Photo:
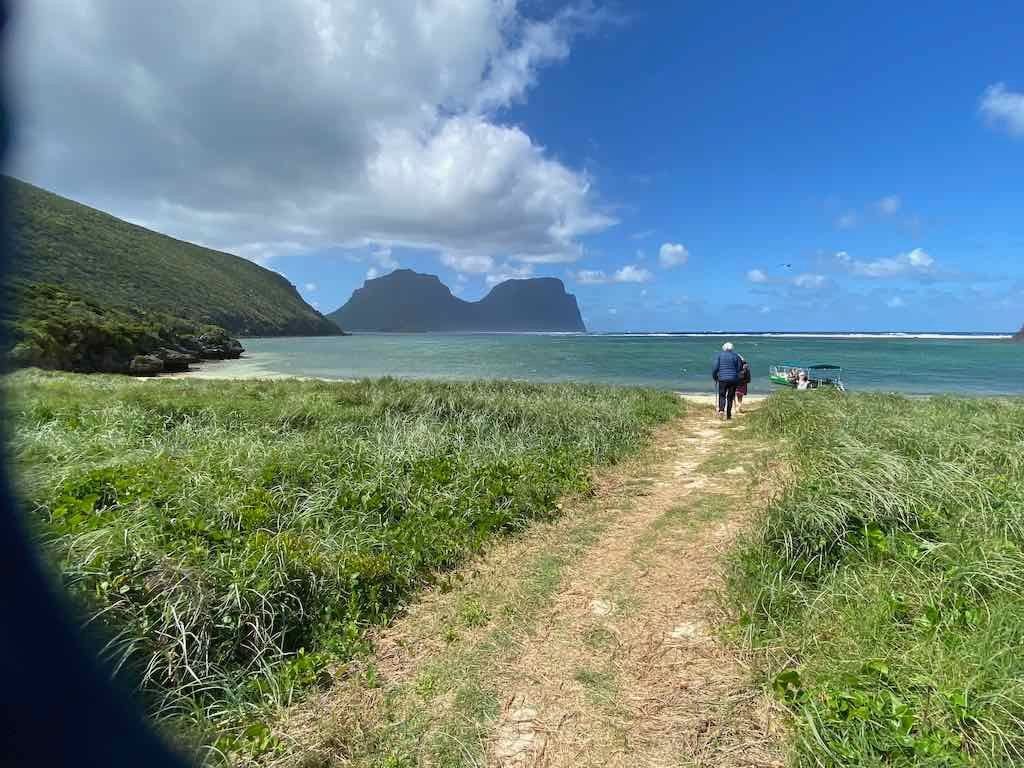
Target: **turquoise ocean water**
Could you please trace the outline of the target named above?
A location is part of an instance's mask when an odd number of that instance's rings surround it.
[[[951,393],[984,395],[997,394],[1024,394],[1024,346],[997,337],[817,336],[741,335],[656,335],[418,334],[362,334],[347,337],[244,339],[247,353],[244,359],[204,365],[203,376],[302,376],[346,379],[384,376],[449,379],[505,378],[547,382],[570,381],[649,386],[692,392],[711,391],[710,369],[713,356],[728,337],[752,364],[754,375],[751,392],[769,392],[772,388],[767,378],[769,364],[790,360],[843,365],[845,382],[850,390],[877,390],[924,394]]]

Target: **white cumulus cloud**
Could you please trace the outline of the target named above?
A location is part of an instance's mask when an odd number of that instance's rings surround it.
[[[763,270],[754,268],[748,271],[746,276],[748,281],[752,283],[760,284],[768,282],[769,279],[767,274]]]
[[[1024,93],[1013,91],[1007,88],[1005,83],[1000,82],[989,86],[983,93],[980,103],[980,111],[990,124],[1002,127],[1012,135],[1024,136]]]
[[[446,266],[461,273],[482,274],[487,273],[494,269],[494,260],[491,256],[479,254],[464,254],[444,253],[441,257],[441,261]]]
[[[688,261],[689,254],[688,250],[681,244],[670,243],[666,242],[661,245],[659,252],[659,261],[662,266],[668,268],[684,264]]]
[[[383,269],[391,270],[396,269],[399,265],[398,261],[393,256],[392,248],[383,247],[376,250],[371,253],[371,259],[379,265]]]
[[[614,272],[613,281],[621,283],[642,283],[649,282],[653,276],[649,270],[632,265],[627,265]]]
[[[804,273],[795,277],[793,281],[794,285],[798,288],[810,290],[815,290],[824,286],[827,280],[825,276],[820,274]]]
[[[921,248],[916,248],[908,252],[900,254],[894,257],[885,257],[870,261],[854,259],[845,251],[837,253],[835,257],[836,262],[845,270],[856,276],[871,278],[891,278],[907,276],[919,276],[931,274],[935,265],[935,261],[933,257]]]
[[[912,268],[923,269],[930,269],[934,264],[934,259],[926,252],[922,249],[916,248],[902,256]]]
[[[501,123],[500,110],[523,100],[545,67],[568,57],[575,37],[593,26],[597,15],[586,2],[540,18],[527,0],[284,0],[257,4],[246,0],[165,0],[155,24],[151,4],[108,0],[35,0],[23,4],[16,32],[13,80],[23,97],[22,152],[14,171],[30,181],[173,235],[228,249],[263,261],[297,250],[329,246],[364,247],[367,242],[537,263],[575,260],[581,254],[581,239],[615,223],[597,201],[589,175],[553,158],[519,126]]]
[[[593,285],[613,283],[647,283],[653,279],[653,274],[650,270],[634,265],[626,265],[609,274],[603,270],[583,269],[570,274],[579,284]]]
[[[608,282],[608,278],[605,272],[601,270],[581,269],[574,274],[574,279],[579,283],[587,285],[603,284]]]
[[[534,269],[531,264],[514,265],[506,264],[502,264],[493,272],[486,276],[486,282],[490,285],[494,285],[512,279],[522,279],[532,277]]]

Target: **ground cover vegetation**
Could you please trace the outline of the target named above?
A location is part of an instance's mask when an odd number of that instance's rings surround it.
[[[34,367],[82,372],[143,373],[186,370],[190,363],[206,358],[238,357],[244,350],[219,327],[196,323],[166,314],[113,306],[85,298],[73,291],[52,285],[11,281],[0,287],[0,332],[4,338],[5,363],[13,367]],[[133,362],[140,356],[153,367],[141,370]]]
[[[416,589],[479,550],[496,534],[557,514],[562,496],[590,491],[592,467],[614,461],[640,445],[655,425],[674,416],[682,406],[670,393],[593,386],[379,381],[351,383],[140,380],[27,371],[9,375],[5,385],[19,489],[46,552],[91,627],[105,642],[103,653],[129,680],[137,681],[151,713],[194,745],[211,745],[221,752],[274,750],[266,718],[336,670],[336,664],[364,651],[366,628],[388,621]]]
[[[1024,611],[1024,401],[952,398],[912,399],[883,395],[842,395],[823,392],[773,395],[751,418],[747,438],[768,444],[792,466],[791,478],[734,556],[729,588],[743,634],[764,661],[765,680],[792,714],[796,766],[1010,766],[1024,763]]]

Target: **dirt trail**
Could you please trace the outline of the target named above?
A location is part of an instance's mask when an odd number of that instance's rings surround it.
[[[602,475],[596,498],[490,553],[463,582],[428,595],[377,640],[375,660],[288,719],[281,732],[289,748],[284,763],[311,765],[408,765],[525,767],[612,766],[774,766],[783,764],[771,704],[753,685],[740,657],[717,638],[722,621],[714,593],[722,587],[722,555],[758,504],[758,485],[752,481],[755,458],[734,449],[733,428],[715,420],[707,407],[691,406],[689,415],[659,430],[650,450],[640,460]]]
[[[734,488],[742,482],[727,483],[700,467],[720,449],[724,432],[719,422],[693,417],[683,428],[660,434],[660,460],[649,468],[652,486],[630,513],[620,516],[566,576],[565,586],[539,623],[542,629],[525,643],[517,660],[505,673],[506,690],[514,690],[491,745],[492,764],[549,766],[774,765],[765,712],[735,656],[716,641],[710,592],[720,585],[719,557],[743,521],[744,506]],[[723,472],[735,476],[742,467],[726,467]]]

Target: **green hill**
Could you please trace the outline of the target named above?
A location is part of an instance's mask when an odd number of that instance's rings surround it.
[[[339,328],[306,303],[286,278],[240,257],[191,244],[140,227],[13,178],[2,177],[9,186],[13,233],[19,251],[12,269],[14,278],[30,283],[58,285],[71,290],[83,298],[105,305],[172,315],[199,324],[213,324],[240,336],[337,335]]]

